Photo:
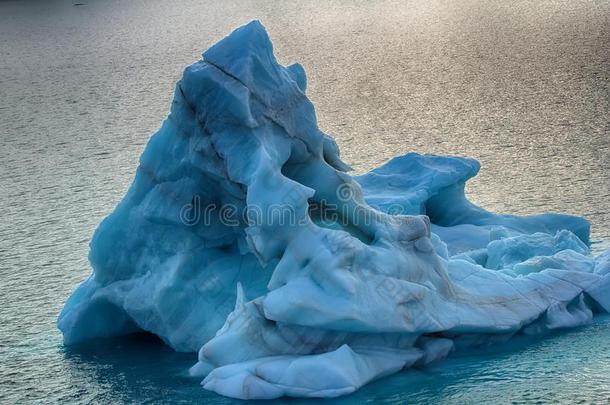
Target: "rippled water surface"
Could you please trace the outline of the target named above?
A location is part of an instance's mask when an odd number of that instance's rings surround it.
[[[545,211],[560,211],[587,216],[592,222],[593,249],[598,252],[610,242],[610,1],[560,0],[349,1],[277,3],[270,1],[98,1],[84,0],[80,7],[65,1],[1,1],[0,6],[0,387],[0,401],[140,402],[193,401],[225,404],[233,401],[205,392],[183,373],[195,360],[194,354],[176,354],[149,336],[98,342],[86,350],[64,350],[54,320],[73,287],[89,274],[87,243],[97,223],[112,210],[130,183],[142,149],[167,112],[176,80],[185,66],[199,58],[200,52],[237,26],[257,17],[267,26],[281,63],[302,62],[309,76],[308,94],[316,106],[321,128],[336,138],[345,160],[360,174],[396,154],[414,151],[473,156],[483,163],[481,174],[467,186],[471,199],[491,210],[523,214]],[[406,372],[375,383],[349,397],[324,403],[370,402],[375,403],[433,402],[460,403],[585,400],[605,403],[610,397],[610,320],[602,317],[594,325],[537,342],[515,342],[496,353],[468,353],[424,370]]]

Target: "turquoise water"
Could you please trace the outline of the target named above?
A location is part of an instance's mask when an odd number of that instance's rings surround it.
[[[456,355],[447,360],[420,370],[411,370],[374,382],[348,397],[321,401],[289,399],[254,403],[335,404],[368,403],[374,404],[437,403],[441,404],[518,403],[536,402],[545,403],[603,402],[610,399],[610,317],[599,318],[593,325],[566,333],[558,333],[543,340],[520,337],[511,342]],[[212,404],[230,404],[243,402],[222,397],[202,390],[195,381],[185,376],[184,371],[192,362],[192,355],[176,354],[151,336],[135,336],[130,338],[101,343],[98,347],[64,352],[64,359],[74,377],[87,383],[71,395],[56,393],[51,398],[59,400],[109,402],[131,402],[143,400],[157,402],[188,403],[194,401]]]
[[[309,1],[289,6],[269,1],[222,2],[88,1],[76,8],[70,1],[3,1],[0,7],[0,401],[8,403],[69,401],[85,403],[184,402],[233,403],[203,390],[183,373],[195,360],[195,354],[176,354],[152,338],[143,336],[92,344],[87,350],[64,349],[54,320],[71,290],[91,272],[86,259],[92,230],[120,199],[131,180],[144,144],[166,114],[176,80],[185,66],[199,57],[200,52],[237,26],[255,17],[263,21],[272,37],[280,62],[302,62],[309,76],[309,96],[316,105],[321,128],[335,137],[345,159],[361,174],[394,155],[414,151],[473,156],[483,163],[482,174],[467,187],[470,199],[492,210],[522,214],[557,210],[590,218],[595,252],[610,245],[610,186],[609,77],[610,2],[602,1],[476,1]],[[533,342],[516,342],[481,353],[468,353],[420,371],[408,371],[369,385],[351,397],[323,403],[378,402],[387,403],[444,402],[449,403],[514,402],[606,402],[610,396],[610,321],[604,317],[594,325]]]

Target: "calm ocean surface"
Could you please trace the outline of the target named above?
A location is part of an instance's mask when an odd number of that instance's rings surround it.
[[[471,156],[483,162],[481,174],[467,186],[471,199],[491,210],[521,214],[555,210],[584,216],[592,222],[593,250],[599,252],[610,243],[610,1],[516,0],[310,1],[291,4],[268,1],[81,1],[86,5],[74,6],[72,1],[0,1],[0,402],[59,401],[90,403],[195,402],[227,404],[236,402],[202,390],[184,371],[196,360],[195,354],[177,354],[148,336],[95,343],[86,350],[65,349],[54,320],[72,289],[89,275],[88,242],[97,223],[110,212],[129,186],[146,140],[166,116],[175,83],[185,66],[199,58],[202,51],[236,27],[258,17],[268,29],[281,63],[302,62],[309,76],[308,92],[317,109],[321,128],[336,138],[344,159],[361,174],[395,155],[413,151]],[[467,353],[423,370],[405,372],[371,384],[354,395],[323,404],[432,402],[439,403],[572,402],[606,402],[610,397],[610,318],[598,318],[593,325],[536,342],[517,341],[488,352]]]

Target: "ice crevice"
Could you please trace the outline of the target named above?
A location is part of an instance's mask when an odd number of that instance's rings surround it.
[[[187,67],[176,88],[169,116],[147,144],[129,190],[111,214],[101,222],[92,237],[89,259],[94,272],[67,300],[57,322],[67,345],[85,344],[95,338],[115,336],[142,330],[155,334],[177,351],[198,352],[198,359],[189,372],[208,390],[239,399],[267,399],[281,397],[331,397],[349,394],[370,381],[409,367],[423,367],[463,348],[503,341],[517,334],[544,335],[549,331],[587,324],[596,313],[610,311],[610,252],[593,258],[589,248],[589,223],[585,218],[551,213],[523,217],[491,213],[467,200],[463,186],[481,167],[474,159],[413,153],[397,157],[362,176],[350,176],[335,141],[318,128],[314,108],[306,95],[307,79],[302,65],[280,66],[264,27],[257,20],[239,28],[205,52],[202,59]]]

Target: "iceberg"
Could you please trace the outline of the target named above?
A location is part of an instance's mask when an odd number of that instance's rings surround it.
[[[364,175],[351,177],[334,140],[318,128],[314,108],[306,95],[307,79],[302,65],[281,66],[274,57],[272,45],[262,24],[254,21],[238,29],[203,53],[203,59],[187,67],[177,85],[169,116],[146,145],[130,189],[111,214],[100,223],[90,243],[91,276],[69,297],[57,321],[66,345],[85,344],[92,339],[145,331],[156,335],[177,351],[198,352],[198,360],[188,372],[202,381],[203,388],[237,399],[268,399],[282,397],[333,397],[348,394],[370,381],[409,367],[422,367],[459,349],[502,341],[517,334],[542,335],[553,330],[575,327],[590,322],[595,313],[610,312],[610,251],[594,258],[589,251],[589,224],[585,219],[569,215],[547,214],[523,217],[490,213],[466,200],[464,184],[479,172],[479,163],[472,159],[412,153],[398,157]]]

